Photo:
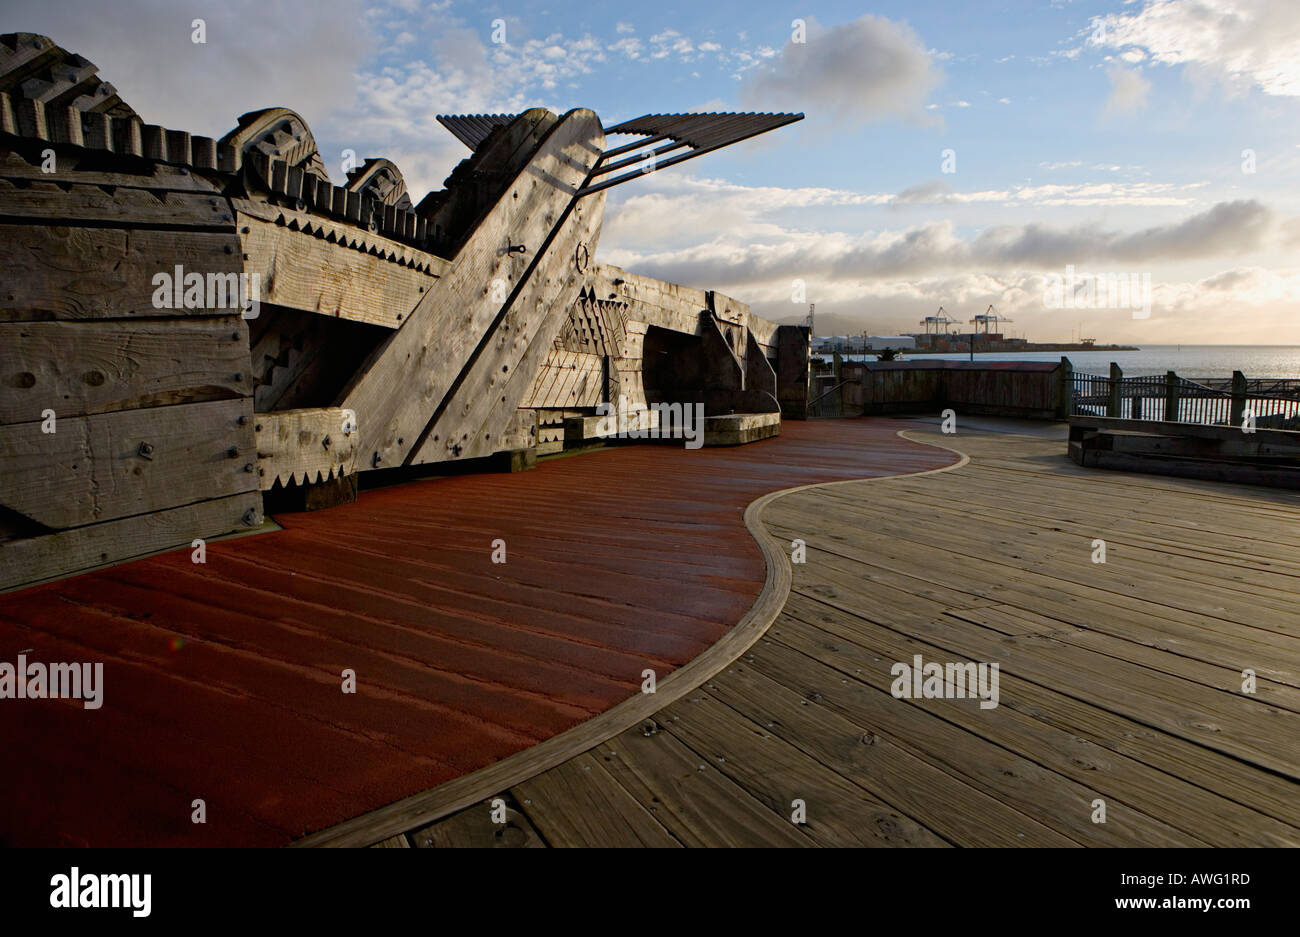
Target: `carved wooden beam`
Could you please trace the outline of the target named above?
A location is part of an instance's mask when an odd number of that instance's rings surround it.
[[[272,488],[277,480],[283,485],[319,482],[355,473],[356,444],[359,438],[356,417],[351,411],[338,408],[314,408],[267,412],[256,415],[255,432],[259,486],[263,491]]]

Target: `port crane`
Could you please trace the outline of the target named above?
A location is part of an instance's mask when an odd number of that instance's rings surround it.
[[[925,334],[930,335],[933,327],[933,334],[937,335],[942,334],[946,331],[948,326],[956,324],[956,320],[949,318],[941,305],[936,315],[928,316],[918,322],[925,327]]]
[[[979,315],[968,321],[975,326],[974,332],[978,334],[982,325],[984,334],[987,335],[990,331],[990,323],[997,325],[1004,322],[1012,322],[1013,320],[1007,317],[997,314],[993,306],[989,305],[985,313]]]

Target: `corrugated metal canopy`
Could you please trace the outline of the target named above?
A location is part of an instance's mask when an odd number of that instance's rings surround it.
[[[579,195],[587,195],[714,150],[802,120],[803,113],[711,113],[649,114],[605,129],[606,134],[636,135],[645,138],[606,150],[587,184],[579,191]],[[476,115],[438,115],[437,120],[472,150],[476,150],[496,127],[510,124],[519,115],[505,114],[480,114]],[[599,181],[595,180],[623,169],[629,172]]]
[[[649,114],[605,129],[607,135],[619,134],[636,135],[648,138],[607,150],[588,184],[579,192],[579,196],[591,194],[646,174],[803,119],[803,113],[695,113],[691,114]],[[596,178],[622,169],[630,169],[626,173],[597,182]]]
[[[696,148],[733,143],[802,119],[803,114],[753,113],[720,113],[710,112],[685,114],[653,114],[630,120],[606,129],[607,134],[635,134],[668,138]]]
[[[519,115],[509,114],[480,114],[478,115],[438,115],[436,119],[472,150],[477,150],[478,146],[483,142],[495,127],[509,124]]]

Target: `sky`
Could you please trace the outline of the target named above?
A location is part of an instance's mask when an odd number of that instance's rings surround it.
[[[797,322],[815,302],[818,334],[911,332],[940,308],[963,325],[992,305],[1004,332],[1039,342],[1072,339],[1158,344],[1300,344],[1300,0],[1076,0],[740,3],[595,4],[372,0],[173,2],[169,0],[0,0],[0,31],[39,32],[91,60],[146,122],[220,138],[243,112],[280,104],[305,117],[338,184],[344,149],[397,162],[417,203],[469,152],[434,120],[437,115],[593,108],[607,127],[645,113],[742,110],[803,112],[802,122],[611,189],[596,259],[647,275],[726,293],[776,322]],[[1130,297],[1091,290],[1097,279],[1134,286]],[[203,18],[205,43],[194,43],[193,19]],[[1061,287],[1072,269],[1077,292],[1070,298]]]

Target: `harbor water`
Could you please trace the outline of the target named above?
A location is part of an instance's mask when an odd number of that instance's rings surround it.
[[[1186,378],[1230,378],[1234,370],[1240,370],[1249,378],[1300,378],[1300,346],[1202,345],[1151,345],[1132,351],[1002,352],[976,353],[976,361],[1002,360],[1017,361],[1059,361],[1062,355],[1070,360],[1076,372],[1108,375],[1110,362],[1118,363],[1126,376],[1162,375],[1171,370]],[[969,353],[926,354],[905,352],[904,360],[969,360]],[[843,356],[859,361],[863,356]]]

